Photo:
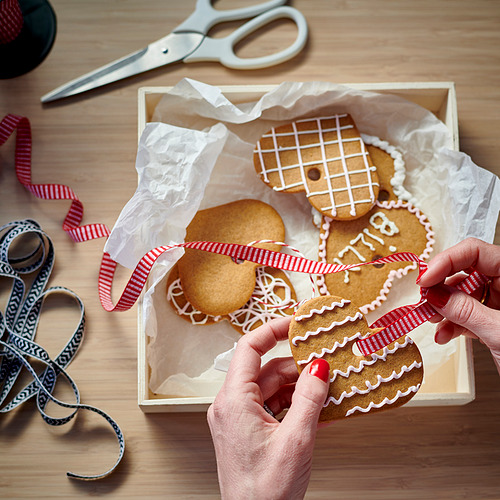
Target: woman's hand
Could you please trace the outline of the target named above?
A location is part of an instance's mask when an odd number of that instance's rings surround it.
[[[438,323],[435,339],[437,343],[444,344],[460,335],[464,335],[480,339],[491,351],[500,374],[500,247],[486,243],[477,239],[469,238],[439,254],[430,261],[428,269],[422,276],[418,284],[423,287],[430,287],[426,298],[438,314],[433,321]],[[484,290],[479,291],[474,297],[451,287],[461,279],[456,274],[462,271],[470,272],[474,269],[492,278],[489,286],[489,294],[484,304],[479,302]]]
[[[290,318],[284,318],[266,324],[241,338],[238,343],[224,383],[208,413],[208,421],[214,443],[222,498],[239,499],[287,499],[304,498],[310,477],[312,456],[319,415],[327,395],[329,383],[329,365],[324,359],[317,359],[305,368],[299,377],[293,358],[275,358],[261,368],[261,356],[275,346],[278,341],[287,339]],[[275,415],[290,407],[281,423],[263,409],[264,402]]]

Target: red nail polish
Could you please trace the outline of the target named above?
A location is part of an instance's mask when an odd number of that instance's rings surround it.
[[[426,297],[427,301],[431,304],[441,309],[441,308],[445,307],[451,297],[451,293],[449,289],[444,286],[438,285],[428,289]]]
[[[329,381],[330,375],[330,368],[328,363],[326,360],[319,358],[312,362],[310,366],[309,373],[317,377],[325,382]]]

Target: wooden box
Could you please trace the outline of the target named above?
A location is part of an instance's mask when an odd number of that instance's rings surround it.
[[[408,405],[421,406],[461,405],[473,401],[475,393],[471,340],[461,337],[457,342],[457,349],[451,358],[439,367]],[[458,150],[458,122],[456,96],[454,84],[450,82],[348,84],[352,88],[396,95],[415,103],[429,110],[445,123],[452,135],[454,149]],[[214,399],[210,397],[172,397],[152,393],[149,387],[150,368],[146,357],[148,337],[143,327],[143,305],[141,296],[138,306],[138,323],[139,327],[138,340],[138,403],[143,412],[182,412],[205,411]],[[140,136],[146,124],[151,121],[156,106],[164,94],[169,92],[171,87],[148,87],[139,89],[139,110],[138,119]],[[224,95],[232,102],[236,104],[255,101],[275,87],[271,85],[257,85],[255,86],[224,86],[220,87]]]

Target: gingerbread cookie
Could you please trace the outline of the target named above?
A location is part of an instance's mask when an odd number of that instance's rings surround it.
[[[408,202],[400,201],[377,202],[375,207],[365,216],[354,221],[346,222],[334,221],[328,218],[323,218],[320,235],[319,258],[322,262],[350,265],[373,261],[397,252],[412,252],[424,260],[428,258],[434,243],[434,235],[429,222],[422,212]],[[399,278],[416,268],[416,263],[400,262],[360,266],[344,272],[328,274],[318,279],[321,294],[334,294],[348,297],[360,306],[360,310],[364,313],[373,310],[385,300],[394,279]]]
[[[406,169],[404,159],[402,153],[395,147],[377,137],[361,134],[364,143],[376,168],[379,179],[379,190],[378,201],[394,201],[401,200],[408,201],[415,204],[415,200],[403,185],[406,175]]]
[[[347,113],[332,116],[298,120],[289,124],[273,128],[262,137],[257,144],[254,154],[255,169],[265,183],[277,191],[294,193],[304,191],[311,205],[324,215],[336,220],[347,220],[356,219],[367,213],[373,206],[378,196],[379,184],[376,169],[352,119]]]
[[[249,300],[244,307],[229,314],[228,318],[234,328],[242,334],[246,334],[273,319],[292,315],[296,304],[296,294],[292,284],[287,274],[283,271],[268,267],[258,267],[256,274],[256,284],[254,292]]]
[[[296,294],[287,274],[283,271],[268,267],[257,267],[255,289],[249,301],[241,308],[224,316],[211,316],[195,309],[187,300],[182,289],[182,285],[178,275],[177,265],[173,267],[167,279],[167,299],[177,314],[184,319],[194,325],[201,325],[212,324],[224,320],[228,320],[233,328],[241,334],[245,334],[275,318],[293,315],[296,299]]]
[[[195,309],[211,316],[226,315],[242,307],[250,299],[255,287],[255,271],[259,264],[247,261],[239,263],[234,261],[231,257],[187,248],[185,254],[178,262],[179,276],[186,299]],[[185,241],[205,241],[242,244],[246,245],[259,240],[283,241],[285,237],[285,230],[283,222],[276,210],[266,203],[256,200],[246,199],[199,211],[188,226]],[[280,245],[271,243],[261,243],[253,246],[279,251]]]
[[[213,316],[203,313],[192,306],[186,298],[182,288],[177,265],[175,265],[171,270],[168,276],[166,288],[167,292],[167,299],[177,314],[184,319],[194,325],[203,325],[212,324],[221,321],[226,318],[223,316]]]
[[[406,335],[373,354],[366,356],[354,354],[353,347],[357,341],[377,332],[370,329],[365,318],[354,303],[343,298],[331,296],[321,296],[310,300],[299,307],[292,319],[289,329],[289,339],[291,351],[300,373],[309,362],[321,357],[328,361],[330,368],[330,385],[329,392],[320,416],[320,421],[325,422],[347,417],[377,412],[403,405],[413,397],[420,387],[423,379],[423,364],[419,350],[410,337]]]

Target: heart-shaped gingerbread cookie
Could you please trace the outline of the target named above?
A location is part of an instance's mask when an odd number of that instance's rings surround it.
[[[178,262],[179,277],[182,284],[182,288],[188,302],[197,310],[212,316],[226,315],[240,308],[250,299],[255,287],[255,270],[259,264],[247,261],[238,263],[228,256],[186,248],[185,254]],[[258,240],[285,241],[285,228],[281,217],[273,207],[259,200],[245,199],[199,211],[188,226],[185,241],[205,241],[241,244],[246,245]],[[261,243],[253,246],[279,251],[281,246],[273,243]]]
[[[416,394],[423,380],[423,366],[421,354],[411,338],[406,335],[373,354],[365,357],[354,352],[355,344],[358,340],[374,334],[378,330],[371,330],[365,318],[356,305],[349,300],[332,296],[320,296],[307,301],[298,308],[290,323],[289,332],[290,348],[300,373],[308,363],[317,358],[324,358],[330,364],[330,383],[329,392],[319,419],[323,422],[395,408],[406,403]]]
[[[421,211],[409,203],[399,200],[397,201],[377,202],[373,210],[358,220],[338,222],[324,217],[321,226],[319,252],[319,259],[323,262],[349,265],[370,262],[397,252],[412,252],[424,260],[430,256],[434,242],[434,234],[427,218]],[[348,297],[359,305],[363,313],[373,310],[385,300],[394,279],[399,278],[416,268],[416,264],[412,262],[395,262],[357,267],[345,272],[328,274],[319,279],[320,290],[322,294],[330,294]]]
[[[254,166],[263,181],[276,191],[295,193],[304,191],[311,205],[322,214],[336,220],[349,220],[361,217],[373,207],[379,191],[379,184],[376,169],[351,116],[346,113],[332,116],[298,120],[272,129],[262,136],[258,142],[254,153]]]

